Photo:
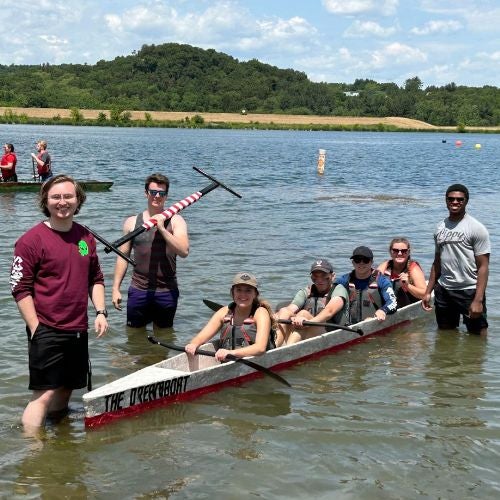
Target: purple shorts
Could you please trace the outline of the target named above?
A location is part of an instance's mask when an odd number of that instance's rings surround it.
[[[152,322],[160,328],[168,328],[173,326],[173,322],[177,307],[179,295],[179,290],[177,289],[166,291],[144,290],[140,290],[131,286],[128,291],[127,312],[127,325],[134,328],[138,328],[143,327]]]

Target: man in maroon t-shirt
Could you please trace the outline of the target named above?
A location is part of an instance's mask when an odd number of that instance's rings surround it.
[[[98,337],[104,334],[108,328],[103,276],[97,256],[95,239],[86,228],[73,221],[86,197],[82,188],[70,176],[58,175],[43,184],[40,193],[40,207],[48,219],[31,228],[16,242],[10,280],[12,293],[25,323],[28,337],[30,378],[29,387],[33,392],[32,397],[23,414],[22,421],[26,430],[37,429],[43,425],[47,416],[58,416],[66,413],[72,390],[87,386],[88,376],[88,321],[87,312],[89,295],[96,310],[94,327]]]

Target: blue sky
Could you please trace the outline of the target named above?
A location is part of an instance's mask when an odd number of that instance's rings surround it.
[[[356,78],[365,78],[402,85],[407,78],[419,76],[425,86],[452,83],[469,86],[500,85],[500,0],[205,0],[0,0],[2,23],[0,31],[0,64],[77,63],[93,63],[102,59],[107,60],[139,50],[143,44],[184,43],[203,48],[212,48],[241,60],[257,59],[281,68],[291,68],[305,72],[312,81],[353,83]]]

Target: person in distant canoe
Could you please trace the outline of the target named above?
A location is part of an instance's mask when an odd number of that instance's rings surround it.
[[[215,355],[217,360],[224,361],[229,354],[242,358],[244,357],[261,355],[275,345],[271,337],[273,329],[272,310],[268,303],[260,299],[257,280],[254,275],[247,272],[241,272],[235,275],[231,289],[232,302],[215,312],[204,328],[185,346],[186,352],[191,355],[195,354],[196,349],[207,342],[220,332],[220,346]]]
[[[39,140],[36,144],[37,154],[31,153],[32,159],[36,162],[37,170],[38,175],[41,181],[44,182],[53,176],[51,160],[51,156],[47,151],[47,142],[44,140]]]
[[[180,214],[176,214],[167,221],[163,213],[170,183],[168,177],[159,173],[154,173],[145,180],[145,196],[147,200],[147,209],[135,216],[127,217],[122,230],[127,234],[142,226],[144,222],[154,218],[157,222],[156,226],[122,245],[119,249],[128,256],[133,250],[136,263],[128,292],[127,311],[127,325],[132,328],[143,329],[150,321],[158,328],[172,328],[179,296],[179,292],[176,273],[176,257],[186,258],[189,253],[189,240],[186,222]],[[121,310],[122,297],[120,287],[129,264],[119,255],[116,261],[112,293],[112,301],[115,308]]]
[[[440,222],[434,231],[435,254],[426,291],[422,303],[425,310],[431,310],[431,294],[434,290],[435,315],[439,329],[456,329],[459,325],[461,315],[468,332],[474,334],[487,335],[488,329],[486,302],[486,289],[488,280],[491,245],[489,233],[485,226],[466,212],[469,196],[469,189],[462,184],[452,184],[446,191],[445,198],[449,216]]]
[[[327,322],[344,325],[348,322],[349,318],[348,312],[349,302],[347,290],[343,285],[338,285],[333,283],[335,276],[333,268],[329,261],[325,259],[318,259],[311,264],[310,275],[313,284],[298,291],[291,303],[279,310],[277,314],[277,320],[291,320],[292,324],[278,324],[276,346],[289,345],[325,333],[326,329],[322,326],[303,326],[304,321],[316,322],[320,323]]]
[[[17,160],[13,144],[8,143],[3,146],[4,153],[0,161],[0,165],[2,177],[3,182],[17,182],[16,166]]]
[[[22,422],[27,432],[34,431],[45,424],[46,416],[61,417],[67,410],[72,391],[90,385],[90,377],[88,347],[88,303],[90,298],[96,310],[93,325],[98,337],[104,335],[108,329],[103,276],[99,263],[94,236],[84,227],[74,221],[74,216],[78,213],[86,198],[84,191],[70,176],[58,175],[43,184],[40,191],[39,205],[47,220],[37,224],[18,239],[15,245],[10,280],[12,294],[26,326],[29,352],[29,389],[33,391],[31,399],[23,413]]]
[[[355,248],[351,257],[354,269],[336,280],[337,284],[341,284],[348,290],[349,296],[349,305],[350,323],[353,324],[368,318],[375,318],[379,321],[385,320],[387,314],[393,314],[397,308],[397,302],[395,294],[389,279],[377,270],[372,267],[373,263],[373,253],[371,249],[365,246],[360,246]]]
[[[427,285],[424,273],[421,267],[417,261],[411,259],[410,252],[410,241],[406,238],[398,237],[392,239],[389,245],[389,252],[392,258],[384,262],[378,266],[378,270],[383,274],[389,278],[396,296],[398,308],[400,308],[423,299]]]

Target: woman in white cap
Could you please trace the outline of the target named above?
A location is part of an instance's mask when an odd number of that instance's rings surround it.
[[[258,284],[255,276],[246,272],[240,272],[234,277],[231,289],[232,303],[217,310],[205,326],[185,347],[186,353],[194,355],[197,348],[207,342],[220,332],[220,347],[216,352],[216,359],[223,362],[228,354],[242,358],[249,356],[261,355],[271,347],[272,319],[273,315],[270,305],[259,298]]]

